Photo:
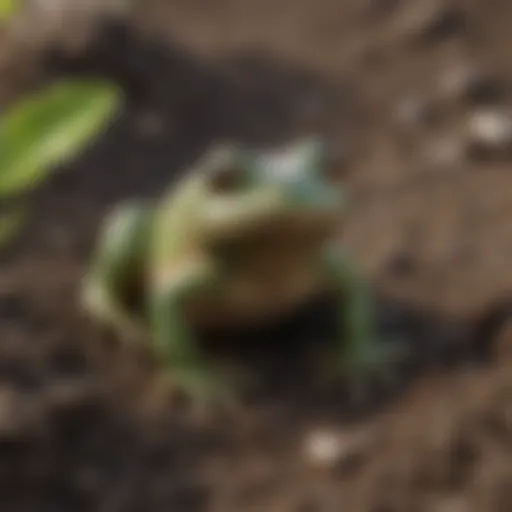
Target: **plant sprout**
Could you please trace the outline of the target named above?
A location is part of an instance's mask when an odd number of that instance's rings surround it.
[[[120,91],[112,84],[97,80],[80,80],[78,81],[61,81],[35,92],[7,109],[0,118],[0,201],[30,191],[44,181],[52,171],[72,158],[86,147],[107,125],[117,111],[120,104]],[[0,244],[14,235],[24,216],[23,211],[17,211],[0,214]]]

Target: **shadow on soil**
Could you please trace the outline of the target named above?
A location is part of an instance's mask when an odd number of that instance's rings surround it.
[[[321,386],[322,360],[335,358],[341,347],[336,343],[337,325],[334,304],[325,301],[307,306],[276,324],[255,330],[207,339],[207,347],[214,352],[211,357],[224,357],[233,359],[257,377],[257,384],[251,399],[258,403],[273,402],[286,409],[292,418],[323,418],[338,422],[359,421],[376,412],[407,389],[413,380],[419,377],[426,371],[450,369],[455,371],[486,364],[492,356],[494,342],[498,337],[502,327],[512,313],[510,305],[498,304],[470,325],[466,322],[443,318],[401,302],[381,297],[377,302],[380,343],[387,344],[403,343],[409,354],[393,371],[393,382],[374,381],[370,395],[364,403],[354,403],[343,384],[326,388]]]

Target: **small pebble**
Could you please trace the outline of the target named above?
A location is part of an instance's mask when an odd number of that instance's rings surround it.
[[[468,120],[468,126],[470,141],[472,145],[473,149],[479,149],[489,152],[500,152],[510,148],[512,141],[512,117],[505,112],[497,110],[484,110],[473,113]]]
[[[309,458],[315,462],[329,465],[337,461],[340,455],[344,450],[344,443],[341,437],[335,433],[327,431],[317,431],[310,433],[305,442],[305,450]]]
[[[437,40],[452,35],[460,30],[464,23],[464,18],[463,14],[452,1],[446,0],[433,0],[430,2],[426,2],[414,7],[407,11],[401,21],[401,30],[406,36],[414,38],[419,38],[427,40]]]
[[[328,429],[318,429],[310,432],[305,436],[303,449],[307,459],[315,465],[323,467],[334,467],[362,454],[369,445],[373,437],[365,430],[348,433],[341,432]]]
[[[460,63],[451,67],[441,76],[439,84],[439,92],[442,98],[450,101],[467,100],[474,102],[482,101],[496,97],[498,93],[498,88],[491,78],[475,65],[467,63]]]

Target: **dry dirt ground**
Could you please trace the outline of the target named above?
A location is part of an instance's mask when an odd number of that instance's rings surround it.
[[[95,73],[115,79],[128,94],[124,114],[102,140],[34,197],[33,220],[17,244],[2,259],[0,272],[0,504],[2,511],[341,512],[451,512],[512,511],[512,369],[507,303],[512,284],[512,189],[509,124],[493,114],[497,135],[488,140],[481,134],[468,139],[469,116],[488,108],[508,113],[512,89],[510,59],[512,4],[508,0],[416,1],[385,0],[147,0],[128,25],[112,22],[100,28],[86,49],[63,55],[58,45],[24,75],[42,82],[52,76]],[[125,347],[90,324],[76,304],[76,294],[101,216],[115,202],[125,197],[152,196],[173,179],[214,139],[235,138],[256,144],[279,143],[313,129],[329,134],[346,156],[346,182],[355,196],[354,210],[347,219],[344,237],[380,296],[382,335],[408,340],[413,354],[393,392],[376,394],[375,404],[361,412],[349,407],[341,391],[327,393],[316,390],[308,356],[333,335],[328,306],[308,309],[272,328],[222,341],[215,349],[255,367],[265,385],[235,416],[199,423],[170,405],[158,386],[158,371],[148,352]],[[304,438],[325,428],[334,431],[342,453],[333,464],[318,463],[304,447]],[[11,73],[3,71],[2,97],[21,89]]]

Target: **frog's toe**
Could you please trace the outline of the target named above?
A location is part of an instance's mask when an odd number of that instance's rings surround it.
[[[204,415],[216,411],[236,412],[241,405],[241,398],[238,392],[238,387],[236,381],[224,374],[209,369],[201,368],[180,368],[173,371],[170,380],[173,390],[186,398],[195,412]]]
[[[396,388],[399,382],[398,365],[404,360],[408,353],[405,345],[397,343],[390,344],[388,343],[374,342],[365,346],[363,350],[359,347],[350,353],[346,354],[343,363],[343,372],[346,379],[351,397],[358,402],[365,401],[371,397],[375,388],[387,390]]]

